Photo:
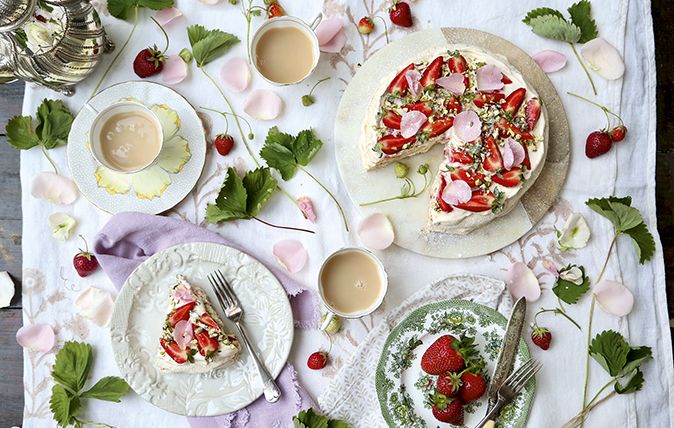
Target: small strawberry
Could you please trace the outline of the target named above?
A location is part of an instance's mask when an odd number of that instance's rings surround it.
[[[621,124],[609,130],[609,134],[612,141],[613,142],[617,142],[622,141],[625,137],[627,132],[627,128],[623,125]]]
[[[78,253],[74,256],[73,260],[73,264],[75,269],[80,277],[85,277],[96,271],[99,265],[95,255],[88,250],[88,245],[86,241],[82,235],[79,236],[84,242],[85,246],[85,250],[80,249]]]
[[[307,361],[307,365],[310,369],[315,370],[319,370],[325,367],[327,363],[328,354],[322,351],[318,351],[311,354]]]
[[[432,412],[435,418],[440,421],[460,426],[464,424],[464,414],[463,403],[460,398],[453,398],[447,397],[442,394],[436,394],[431,397],[432,408]]]
[[[153,47],[149,47],[140,51],[134,60],[133,65],[134,72],[141,78],[145,78],[160,73],[163,68],[166,58],[163,52],[159,51],[155,44]]]
[[[268,0],[270,1],[265,0],[265,4],[267,4],[267,18],[273,18],[283,16],[287,15],[286,14],[284,10],[280,4],[275,0]]]
[[[567,94],[582,100],[599,108],[605,113],[607,120],[607,125],[601,132],[608,134],[611,142],[618,142],[623,140],[626,136],[627,130],[620,115],[615,113],[604,106],[591,100],[576,94],[569,92]],[[588,148],[586,145],[586,153],[588,157],[595,157],[606,152],[611,147],[606,148],[606,142],[604,137],[602,137],[603,141],[600,149],[595,156],[590,156],[588,153]],[[618,126],[612,126],[611,121],[612,123],[611,116],[619,121]],[[597,133],[598,132],[593,132],[590,136]],[[588,138],[588,145],[589,143],[589,137]],[[606,151],[600,151],[604,149]]]
[[[610,136],[608,132],[601,130],[603,131],[595,131],[589,134],[586,141],[585,151],[587,158],[593,158],[597,157],[606,153],[610,150],[612,145],[612,141]]]
[[[370,34],[374,29],[374,23],[373,21],[370,17],[366,16],[362,18],[359,21],[357,26],[359,33],[364,34]]]
[[[413,24],[410,7],[409,8],[409,4],[403,1],[395,1],[389,10],[389,15],[391,22],[399,26],[404,27],[411,27]]]
[[[462,384],[460,375],[452,372],[448,372],[439,376],[436,383],[436,391],[448,397],[455,397],[459,394],[460,388]]]
[[[463,402],[467,403],[478,399],[486,392],[486,384],[485,380],[481,375],[469,372],[467,372],[462,374],[460,380],[461,384],[460,391],[460,395]]]
[[[542,327],[535,326],[532,331],[531,338],[532,342],[542,349],[544,350],[548,350],[552,339],[552,335],[549,329]]]
[[[220,155],[225,156],[229,154],[232,149],[234,145],[234,140],[232,136],[228,134],[218,134],[213,142],[214,146]]]

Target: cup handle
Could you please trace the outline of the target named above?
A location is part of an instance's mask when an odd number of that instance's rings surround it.
[[[319,13],[313,20],[309,25],[309,27],[313,30],[315,30],[318,25],[322,20],[323,18],[323,14],[321,13]]]
[[[335,316],[335,315],[332,311],[328,310],[325,319],[321,325],[320,328],[321,331],[325,331],[328,327],[330,323]]]

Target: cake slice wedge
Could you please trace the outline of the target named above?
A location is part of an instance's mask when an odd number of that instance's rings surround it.
[[[240,345],[236,337],[232,334],[225,332],[222,320],[213,308],[205,292],[200,288],[189,283],[182,275],[178,275],[176,284],[171,288],[170,297],[167,313],[159,340],[158,354],[156,360],[156,365],[161,371],[177,373],[204,373],[227,365],[235,361],[240,352]]]

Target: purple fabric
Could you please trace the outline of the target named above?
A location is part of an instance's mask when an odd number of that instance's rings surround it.
[[[224,244],[248,253],[244,249],[219,235],[191,223],[171,218],[132,212],[115,214],[96,236],[93,249],[101,267],[117,288],[121,288],[126,279],[137,266],[157,252],[178,244],[190,242],[208,242]],[[237,412],[215,417],[188,417],[191,428],[222,428],[250,426],[255,427],[275,427],[292,426],[291,418],[302,409],[314,406],[313,402],[304,389],[298,384],[296,371],[290,364],[286,364],[276,381],[282,391],[282,397],[277,403],[271,404],[261,397],[249,406]],[[316,298],[311,291],[307,290],[281,270],[271,266],[267,266],[282,284],[289,295],[296,326],[302,328],[315,328],[318,322]]]

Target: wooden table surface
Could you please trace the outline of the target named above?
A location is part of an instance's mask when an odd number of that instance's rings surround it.
[[[24,83],[16,82],[0,88],[0,271],[8,271],[16,283],[16,291],[11,306],[0,310],[0,377],[4,385],[0,389],[0,427],[8,427],[22,424],[23,405],[22,350],[16,342],[15,333],[22,324],[21,305],[21,273],[22,269],[21,242],[22,223],[19,172],[19,153],[5,143],[4,126],[9,118],[20,113],[24,87]],[[658,75],[657,108],[658,123],[657,130],[656,198],[657,204],[658,228],[663,246],[667,278],[668,303],[671,326],[674,321],[674,201],[672,190],[674,186],[674,123],[671,119],[674,108],[674,37],[670,31],[674,16],[674,10],[667,0],[652,0],[652,5],[655,33],[657,71]]]

